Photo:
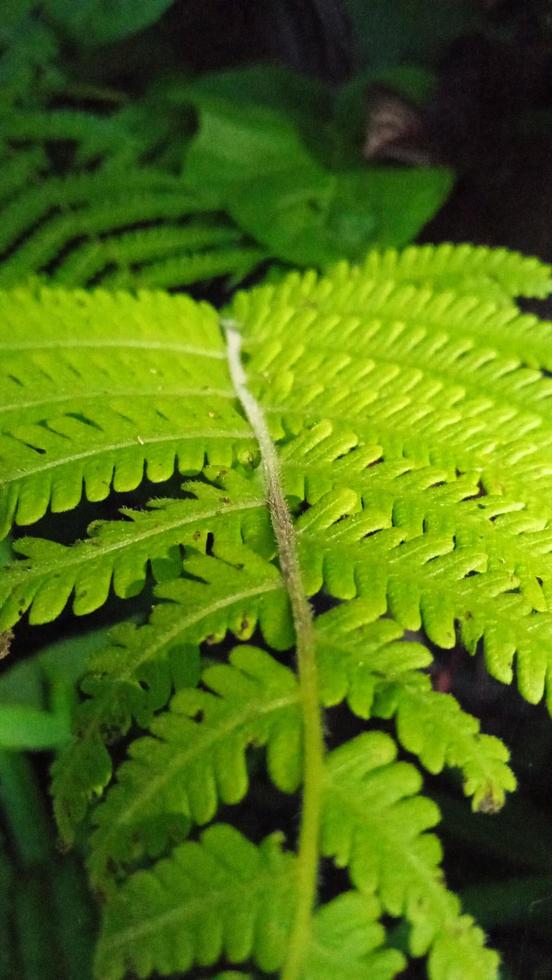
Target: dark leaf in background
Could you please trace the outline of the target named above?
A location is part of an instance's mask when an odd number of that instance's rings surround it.
[[[77,42],[86,46],[103,44],[119,40],[155,23],[175,0],[148,0],[148,4],[133,0],[58,0],[45,0],[44,6],[47,14],[52,18],[53,22],[64,30]]]

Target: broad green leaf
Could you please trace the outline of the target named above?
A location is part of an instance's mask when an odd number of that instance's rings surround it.
[[[235,189],[229,196],[229,211],[238,223],[279,257],[295,264],[326,266],[343,258],[360,259],[369,247],[375,245],[386,246],[408,242],[444,201],[451,187],[451,176],[446,170],[433,170],[425,168],[398,170],[374,167],[332,172],[317,166],[302,170],[298,164],[297,169],[292,168],[248,181],[239,194]]]
[[[97,45],[115,41],[155,23],[175,0],[75,0],[46,0],[46,9],[49,15],[76,40],[83,45]]]
[[[226,207],[233,198],[233,191],[244,189],[251,180],[260,176],[267,182],[278,178],[279,174],[310,172],[317,166],[305,143],[300,130],[292,117],[271,108],[249,104],[228,105],[224,101],[222,105],[212,104],[200,109],[200,130],[187,152],[184,170],[186,185],[199,188],[207,186],[218,195],[220,204]]]

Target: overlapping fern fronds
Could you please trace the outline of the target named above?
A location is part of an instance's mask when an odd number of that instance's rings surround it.
[[[417,168],[399,175],[390,167],[361,167],[356,153],[331,164],[340,136],[338,119],[330,120],[330,92],[280,69],[254,68],[214,73],[193,82],[175,67],[165,66],[169,77],[143,81],[141,91],[129,93],[87,80],[86,67],[64,63],[64,76],[37,78],[32,49],[22,78],[11,95],[0,101],[0,287],[11,287],[36,277],[70,287],[149,288],[177,289],[218,279],[227,291],[266,261],[326,268],[342,256],[356,259],[374,244],[396,245],[410,240],[438,208],[450,190],[453,174],[443,169]],[[25,40],[45,31],[53,51],[45,59],[54,73],[58,46],[93,21],[88,40],[136,21],[158,17],[164,4],[120,4],[115,11],[91,0],[72,13],[72,4],[50,0],[47,21],[34,17],[34,4],[9,28],[11,51],[22,47],[22,59],[26,65]],[[0,28],[0,78],[2,74],[2,37]]]
[[[0,286],[13,286],[34,276],[48,276],[48,280],[68,286],[104,285],[112,287],[178,287],[223,276],[243,277],[264,258],[264,253],[218,210],[218,202],[207,192],[188,189],[179,172],[165,161],[168,143],[175,145],[170,128],[182,125],[168,115],[129,104],[110,116],[79,109],[0,111],[0,131],[2,135],[0,162]]]
[[[488,673],[506,684],[514,678],[527,701],[552,703],[550,476],[552,465],[551,381],[544,375],[552,359],[550,327],[516,309],[514,295],[543,295],[551,288],[548,268],[510,253],[447,246],[370,255],[362,267],[338,266],[326,276],[293,274],[281,283],[238,295],[222,321],[211,307],[177,296],[23,288],[2,294],[0,440],[2,533],[14,527],[17,558],[0,576],[1,631],[28,614],[31,623],[50,622],[69,604],[78,616],[95,611],[113,595],[129,600],[153,582],[154,606],[147,621],[122,623],[89,661],[73,739],[54,764],[53,792],[60,833],[69,844],[85,820],[91,881],[105,899],[96,975],[105,978],[191,971],[224,960],[286,977],[396,976],[402,955],[385,947],[380,915],[406,919],[410,955],[427,957],[430,978],[495,978],[498,959],[442,880],[437,808],[422,792],[421,771],[396,757],[402,747],[431,773],[457,768],[474,810],[494,812],[515,784],[503,743],[479,731],[478,721],[430,685],[430,649],[409,640],[405,631],[421,630],[436,647],[483,648]],[[182,474],[182,492],[92,523],[87,538],[70,544],[19,535],[40,518],[152,482],[161,483]],[[270,836],[253,842],[239,821],[256,779],[269,779],[282,799],[306,794],[298,840],[270,814]],[[224,328],[241,333],[247,389],[261,406],[280,460],[272,470],[228,354]],[[278,535],[273,492],[266,498],[267,473],[285,491],[300,570],[300,589]],[[309,671],[295,661],[298,589],[316,610]],[[309,763],[317,733],[341,741],[331,709],[341,705],[366,729]],[[308,898],[321,862],[347,871],[349,883],[338,899]],[[113,771],[110,742],[127,738],[127,758]],[[378,730],[379,719],[393,719],[395,738]]]

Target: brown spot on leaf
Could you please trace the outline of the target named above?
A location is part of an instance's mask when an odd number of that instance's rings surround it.
[[[14,637],[13,631],[11,629],[5,632],[0,633],[0,660],[4,658],[9,655],[11,648],[11,643]]]

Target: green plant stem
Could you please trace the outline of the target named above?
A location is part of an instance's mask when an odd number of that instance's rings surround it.
[[[21,863],[24,868],[46,863],[50,859],[51,847],[47,819],[30,762],[23,753],[0,750],[0,807],[3,812]]]
[[[271,520],[277,544],[282,575],[290,601],[296,639],[296,653],[303,712],[304,738],[303,769],[303,801],[298,844],[297,901],[286,960],[281,971],[281,980],[298,980],[310,936],[312,912],[316,900],[321,816],[324,749],[323,731],[318,689],[318,677],[312,609],[304,591],[293,524],[283,491],[278,458],[261,406],[249,390],[241,359],[241,336],[238,323],[223,319],[222,325],[226,335],[229,368],[234,388],[260,447],[263,474]]]

